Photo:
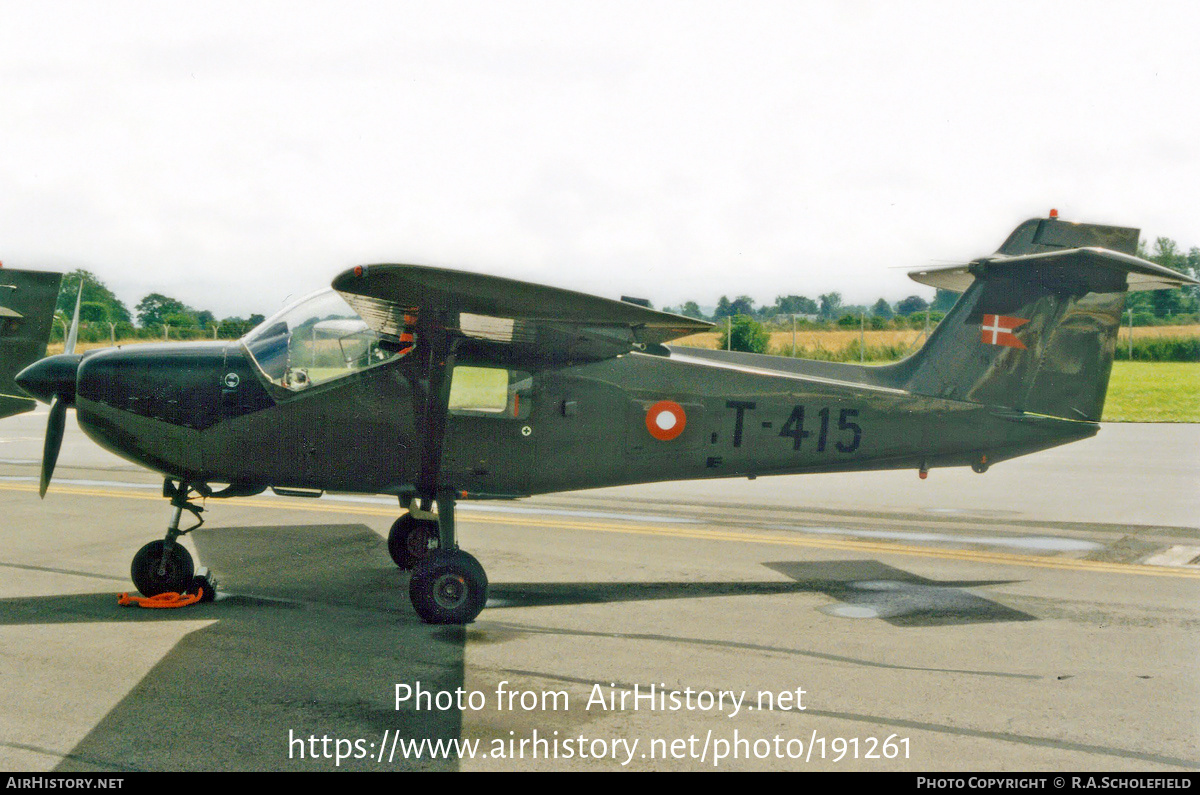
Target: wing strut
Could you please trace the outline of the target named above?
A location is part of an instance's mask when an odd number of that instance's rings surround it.
[[[441,549],[457,549],[453,516],[456,493],[451,485],[440,483],[442,458],[448,411],[451,377],[461,337],[451,331],[454,313],[446,310],[434,312],[420,312],[417,317],[417,349],[424,358],[423,368],[428,376],[418,415],[420,419],[420,468],[416,481],[418,494],[426,510],[429,501],[436,500],[438,509],[440,545]]]

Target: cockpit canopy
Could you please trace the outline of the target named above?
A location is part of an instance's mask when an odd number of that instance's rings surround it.
[[[336,291],[327,288],[297,301],[266,320],[241,339],[261,371],[275,384],[296,391],[345,376],[405,355],[412,350],[412,334],[382,335],[370,328]]]

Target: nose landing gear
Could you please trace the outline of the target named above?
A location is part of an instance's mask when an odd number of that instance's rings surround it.
[[[195,574],[194,562],[189,551],[176,541],[179,537],[196,529],[204,523],[200,514],[204,509],[189,502],[189,496],[194,488],[184,481],[177,487],[168,479],[164,484],[164,496],[170,497],[174,511],[164,539],[150,542],[144,546],[135,554],[131,566],[131,578],[137,590],[147,597],[169,592],[184,593],[192,586]],[[180,529],[180,519],[184,509],[193,514],[197,520],[196,524],[186,529]]]

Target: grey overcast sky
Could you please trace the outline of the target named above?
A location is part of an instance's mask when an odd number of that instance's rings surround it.
[[[765,303],[779,294],[841,291],[847,304],[930,293],[895,269],[962,260],[991,252],[1020,221],[1058,207],[1064,218],[1142,227],[1143,237],[1170,236],[1186,247],[1200,246],[1200,4],[1180,2],[511,2],[57,2],[0,0],[0,260],[10,267],[93,270],[132,308],[147,292],[160,291],[223,316],[266,312],[326,284],[343,268],[362,262],[418,262],[507,275],[610,296],[639,295],[663,305],[746,293]]]

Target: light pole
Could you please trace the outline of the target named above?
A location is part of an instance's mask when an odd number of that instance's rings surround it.
[[[67,337],[69,332],[67,323],[64,316],[59,312],[55,312],[54,318],[57,322],[61,323],[63,328],[63,336],[64,350]]]
[[[860,313],[860,363],[865,363],[865,313]]]
[[[1128,357],[1131,362],[1133,358],[1133,309],[1129,307],[1128,312],[1129,319],[1128,334]]]

